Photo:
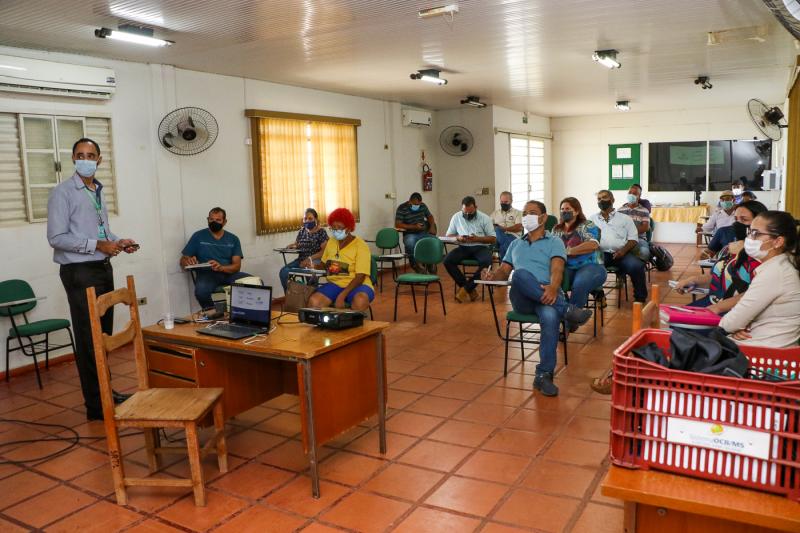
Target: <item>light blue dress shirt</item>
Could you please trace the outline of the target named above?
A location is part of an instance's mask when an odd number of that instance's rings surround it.
[[[99,231],[98,213],[94,203],[87,191],[97,196],[101,206],[100,216],[108,240],[115,241],[119,238],[110,231],[106,202],[102,191],[103,187],[99,181],[93,180],[96,189],[93,193],[85,185],[76,172],[70,179],[59,184],[51,191],[48,202],[47,238],[53,250],[53,261],[62,265],[66,264],[104,260],[108,255],[96,249]]]
[[[452,216],[447,230],[446,235],[450,235],[467,236],[471,235],[483,237],[495,237],[495,233],[492,220],[488,215],[476,210],[476,217],[472,220],[465,219],[461,210]],[[487,246],[487,244],[481,243],[459,243],[460,246]]]

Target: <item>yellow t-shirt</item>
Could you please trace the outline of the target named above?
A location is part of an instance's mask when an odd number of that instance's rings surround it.
[[[328,272],[327,280],[343,288],[347,286],[354,279],[357,273],[366,275],[363,285],[373,288],[370,277],[371,271],[371,253],[365,241],[355,235],[353,240],[341,249],[340,242],[335,239],[329,239],[320,259]],[[341,272],[336,275],[332,272]]]

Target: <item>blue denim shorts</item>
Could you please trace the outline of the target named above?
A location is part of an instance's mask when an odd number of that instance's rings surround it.
[[[316,291],[322,294],[333,302],[335,302],[340,293],[345,289],[333,283],[326,283],[320,285]],[[371,287],[362,284],[351,291],[345,298],[345,302],[352,305],[352,301],[357,293],[365,293],[371,303],[375,296],[374,291]]]

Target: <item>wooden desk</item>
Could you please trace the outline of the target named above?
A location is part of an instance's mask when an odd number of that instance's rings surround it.
[[[380,452],[385,454],[386,369],[383,331],[390,325],[384,322],[365,321],[364,326],[338,331],[321,329],[307,324],[280,324],[267,336],[252,344],[196,333],[204,324],[177,325],[170,331],[157,324],[143,329],[150,383],[154,387],[224,387],[223,404],[226,416],[233,416],[285,393],[300,395],[303,445],[309,456],[313,496],[317,499],[320,495],[317,447],[374,415],[378,415],[379,443]],[[277,313],[273,313],[273,321],[277,320]]]
[[[656,471],[635,470],[611,466],[601,485],[602,495],[625,500],[624,533],[757,533],[800,532],[800,504],[784,497],[708,481]]]

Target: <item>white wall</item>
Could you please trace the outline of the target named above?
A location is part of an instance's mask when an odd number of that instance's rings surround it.
[[[111,217],[110,224],[115,234],[136,239],[142,246],[140,252],[114,260],[116,285],[121,287],[127,274],[135,275],[139,295],[148,297],[148,305],[141,308],[143,323],[153,323],[168,309],[183,314],[196,307],[188,277],[178,266],[179,252],[191,233],[205,226],[205,218],[210,207],[218,205],[228,210],[228,229],[240,237],[245,255],[243,270],[261,277],[281,294],[277,274],[283,259],[271,249],[292,242],[294,233],[256,236],[250,156],[249,130],[244,108],[252,108],[356,118],[363,121],[358,133],[361,220],[355,233],[368,237],[393,222],[395,200],[385,198],[385,193],[398,193],[402,202],[411,192],[422,189],[419,167],[420,150],[424,149],[436,168],[435,146],[437,138],[433,131],[400,126],[400,105],[376,100],[178,69],[162,65],[149,65],[79,56],[0,47],[0,53],[62,62],[114,68],[117,79],[117,92],[109,102],[95,102],[69,98],[31,97],[0,93],[0,111],[45,113],[98,114],[111,117],[117,187],[119,192],[119,214]],[[0,246],[9,251],[2,279],[27,279],[37,293],[49,297],[33,312],[32,319],[69,316],[67,302],[46,237],[46,224],[30,224],[0,228]],[[211,112],[219,122],[219,136],[213,147],[197,156],[181,157],[168,153],[157,144],[155,131],[165,113],[183,106],[199,106]],[[434,210],[438,209],[438,182],[424,200]],[[30,363],[27,358],[14,354],[11,368]]]
[[[595,191],[608,187],[608,144],[642,143],[641,159],[643,196],[653,203],[685,203],[693,201],[693,192],[648,192],[647,180],[648,158],[647,143],[654,142],[719,140],[724,139],[749,139],[758,134],[743,106],[716,108],[701,110],[681,110],[646,113],[620,113],[605,115],[550,119],[553,136],[553,187],[554,199],[573,195],[580,200],[586,212],[591,213],[596,211]],[[781,192],[757,192],[758,199],[770,207],[776,207]],[[700,199],[716,205],[718,192],[705,192]],[[774,143],[773,165],[778,165],[782,159],[780,144]],[[623,195],[616,193],[617,204],[623,203]]]

